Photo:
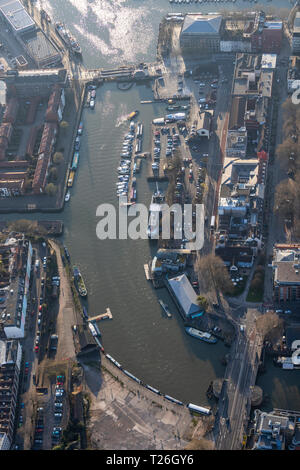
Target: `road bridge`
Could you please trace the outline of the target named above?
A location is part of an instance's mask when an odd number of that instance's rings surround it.
[[[245,328],[237,328],[237,335],[231,351],[231,359],[226,369],[223,385],[219,400],[219,405],[216,417],[214,432],[216,448],[220,450],[226,449],[237,450],[242,448],[244,436],[246,432],[248,422],[251,409],[251,396],[252,390],[255,385],[263,344],[263,339],[258,333],[256,329],[253,317],[249,319],[246,315],[246,323]]]

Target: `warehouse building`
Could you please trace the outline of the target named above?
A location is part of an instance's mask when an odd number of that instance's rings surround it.
[[[265,53],[273,53],[280,54],[282,44],[283,32],[283,21],[266,21],[263,28],[262,33],[262,51]]]
[[[197,296],[190,282],[185,274],[182,274],[174,278],[168,280],[167,285],[171,294],[175,301],[178,307],[180,312],[184,319],[192,319],[201,316],[204,312],[199,306],[197,302]]]
[[[273,265],[273,286],[274,300],[277,302],[300,301],[300,245],[288,245],[275,245],[274,249],[272,267]]]
[[[19,35],[29,31],[35,31],[36,27],[34,20],[30,16],[24,7],[22,3],[18,0],[0,0],[0,12],[15,35]]]
[[[42,31],[38,30],[33,32],[22,35],[22,40],[29,56],[33,59],[35,63],[38,68],[43,68],[55,66],[61,63],[61,55],[58,51]]]
[[[183,23],[180,35],[180,46],[183,51],[196,51],[200,54],[220,52],[220,38],[222,22],[222,16],[216,14],[212,15],[192,14],[187,14]]]

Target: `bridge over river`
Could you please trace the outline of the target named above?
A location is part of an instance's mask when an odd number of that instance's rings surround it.
[[[263,340],[256,330],[255,323],[256,316],[259,312],[249,309],[246,315],[245,324],[242,328],[240,323],[234,322],[236,329],[236,337],[231,349],[231,358],[226,369],[224,380],[219,400],[219,404],[215,422],[215,427],[213,432],[216,448],[221,450],[226,449],[236,450],[241,449],[244,436],[246,432],[248,422],[251,409],[251,396],[252,390],[255,385],[263,344]]]

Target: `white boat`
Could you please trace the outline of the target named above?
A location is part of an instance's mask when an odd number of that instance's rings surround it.
[[[70,192],[68,191],[65,196],[65,202],[68,202],[70,199]]]
[[[204,332],[195,328],[191,327],[186,327],[185,329],[188,334],[196,338],[209,343],[215,343],[217,342],[217,338],[216,338],[211,334],[207,332]]]
[[[172,315],[169,310],[168,305],[165,303],[160,299],[159,298],[159,302],[161,306],[169,318],[173,317],[172,316]]]
[[[159,231],[160,219],[164,203],[165,203],[165,198],[164,194],[159,191],[157,185],[157,191],[152,195],[151,203],[149,209],[149,216],[147,234],[149,239],[158,239]]]

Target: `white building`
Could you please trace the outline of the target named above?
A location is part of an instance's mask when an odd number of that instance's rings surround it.
[[[2,300],[0,307],[1,322],[7,339],[16,339],[24,337],[24,333],[27,309],[27,298],[29,290],[29,286],[31,270],[32,252],[32,247],[30,242],[24,239],[18,239],[10,238],[5,244],[11,250],[10,261],[10,284],[5,288],[1,289],[1,296]],[[22,271],[17,271],[20,265],[22,266]]]
[[[268,54],[264,53],[266,54],[262,54],[261,67],[262,70],[273,70],[273,72],[276,68],[277,62],[277,54]]]
[[[9,450],[11,445],[10,441],[6,433],[4,433],[0,432],[0,450]]]
[[[210,135],[211,123],[211,113],[209,112],[204,112],[199,114],[200,118],[200,119],[197,125],[198,126],[197,133],[200,137],[205,137],[209,139]]]
[[[24,7],[22,3],[18,0],[0,0],[0,11],[3,16],[11,28],[14,34],[21,34],[30,31],[35,31],[36,27],[35,23]]]

